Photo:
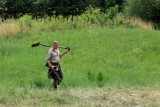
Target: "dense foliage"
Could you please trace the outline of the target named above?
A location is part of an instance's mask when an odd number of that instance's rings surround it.
[[[109,16],[109,18],[112,18],[116,16],[115,14],[117,14],[117,10],[112,12],[109,11],[111,10],[115,10],[111,8],[118,8],[118,12],[122,12],[125,11],[129,16],[134,17],[139,17],[143,19],[153,21],[157,23],[156,26],[160,26],[158,24],[160,20],[160,13],[159,15],[160,9],[160,0],[0,0],[0,15],[1,19],[15,18],[19,18],[22,16],[27,15],[31,15],[33,19],[34,18],[39,18],[51,16],[49,17],[56,17],[61,16],[69,18],[71,16],[73,21],[74,16],[79,16],[84,14],[82,13],[88,13],[85,11],[91,7],[100,11],[98,14],[96,14],[97,19],[101,18],[105,20],[103,22],[108,19],[108,13],[108,12],[113,14]]]
[[[25,15],[23,14],[28,14],[33,16],[34,17],[38,18],[39,17],[51,16],[55,15],[57,16],[61,15],[66,16],[74,16],[82,14],[86,9],[86,8],[90,6],[95,7],[97,7],[101,9],[101,11],[105,12],[105,10],[111,7],[114,7],[115,5],[119,5],[119,9],[121,12],[122,8],[122,5],[124,0],[35,0],[1,0],[0,3],[0,14],[4,19],[13,17],[16,18],[20,18],[18,17]]]
[[[160,9],[160,0],[128,0],[126,4],[126,10],[125,8],[126,13],[130,16],[137,16],[147,20],[153,20],[155,21],[160,19],[160,13],[159,15]]]

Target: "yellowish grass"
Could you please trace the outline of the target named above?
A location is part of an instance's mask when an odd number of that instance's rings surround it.
[[[133,26],[137,26],[143,29],[150,30],[154,30],[154,26],[152,22],[145,21],[140,18],[137,17],[133,17],[129,19],[129,21]]]
[[[98,106],[103,107],[109,106],[109,107],[113,106],[117,107],[130,106],[136,106],[136,105],[141,107],[142,106],[155,106],[160,104],[159,101],[160,95],[160,91],[156,90],[148,89],[135,89],[125,90],[121,89],[123,90],[110,89],[103,88],[99,89],[82,89],[70,90],[70,92],[69,93],[74,97],[87,102],[83,105],[92,106]]]
[[[55,91],[41,90],[33,90],[23,98],[22,99],[18,97],[15,99],[19,100],[18,102],[14,103],[11,101],[13,100],[12,97],[9,97],[9,102],[5,104],[0,104],[0,107],[30,107],[34,106],[47,107],[93,107],[129,107],[127,106],[135,107],[133,106],[142,107],[151,107],[153,106],[158,107],[160,104],[160,92],[159,90],[149,89],[114,89],[102,88],[96,89],[98,88],[92,89],[93,88],[87,89],[79,89],[59,90]]]
[[[1,22],[0,25],[0,37],[3,37],[16,35],[23,32],[26,32],[28,29],[27,25],[25,23],[21,23],[21,24],[16,23],[16,21],[12,20],[7,20],[9,21]]]
[[[17,34],[19,31],[20,33],[19,25],[18,27],[15,23],[11,22],[3,22],[5,23],[1,23],[0,26],[0,37],[12,35]]]
[[[8,21],[2,22],[0,20],[0,38],[3,37],[10,37],[15,35],[19,35],[17,34],[27,32],[35,31],[33,32],[38,32],[45,29],[54,31],[56,30],[71,29],[88,28],[92,27],[94,25],[89,22],[86,22],[81,16],[79,17],[75,17],[72,19],[71,17],[67,19],[65,19],[61,16],[57,17],[58,18],[52,17],[51,20],[47,18],[45,19],[34,20],[29,16],[25,16],[19,19],[13,20],[15,19],[6,20]],[[135,17],[128,19],[130,20],[126,19],[123,15],[121,16],[117,16],[118,23],[123,22],[122,25],[127,26],[129,25],[125,23],[125,21],[133,26],[139,27],[148,30],[153,30],[154,28],[153,23],[151,22],[147,22],[139,18]],[[106,27],[110,24],[105,25],[104,23],[105,26],[103,27]],[[114,26],[119,26],[119,24],[114,24],[116,25]],[[116,23],[116,19],[115,22]]]

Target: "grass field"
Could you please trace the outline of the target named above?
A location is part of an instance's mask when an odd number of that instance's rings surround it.
[[[142,89],[146,88],[150,90],[158,90],[160,89],[160,55],[159,57],[160,49],[159,43],[160,41],[160,37],[159,39],[160,32],[158,31],[136,29],[112,28],[114,29],[107,28],[93,27],[95,28],[77,30],[47,31],[45,31],[33,34],[18,35],[17,37],[5,38],[0,39],[0,87],[0,106],[54,106],[103,106],[105,105],[112,106],[112,100],[108,103],[91,103],[92,101],[96,101],[96,95],[100,92],[101,99],[107,100],[107,95],[112,96],[114,92],[118,94],[120,90],[133,90]],[[45,59],[47,52],[49,48],[41,47],[31,48],[31,44],[37,42],[41,42],[51,44],[53,40],[58,40],[60,43],[60,45],[70,46],[71,50],[68,54],[61,59],[61,63],[64,76],[64,81],[68,87],[67,90],[61,83],[60,87],[60,91],[53,92],[48,89],[52,81],[47,78],[47,68],[43,65],[45,65]],[[158,100],[154,100],[153,102],[149,103],[148,93],[152,93],[145,90],[145,92],[141,91],[136,91],[138,95],[144,94],[148,99],[143,102],[145,106],[145,104],[154,104],[158,102]],[[115,104],[133,106],[140,103],[129,102],[125,103],[121,102],[121,103],[116,102]],[[155,95],[155,99],[160,97]],[[127,93],[122,91],[121,94]],[[104,92],[105,97],[101,94]],[[160,92],[158,91],[158,95],[160,95]],[[65,50],[59,50],[62,52]],[[93,93],[93,96],[89,95]],[[88,98],[89,100],[84,100]]]

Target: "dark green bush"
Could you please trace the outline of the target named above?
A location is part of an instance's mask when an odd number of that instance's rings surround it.
[[[12,18],[18,18],[26,14],[34,16],[32,17],[35,18],[41,18],[43,17],[56,15],[57,16],[61,15],[66,16],[70,16],[70,15],[74,16],[82,14],[88,6],[88,2],[85,0],[6,0],[4,1],[0,1],[0,15],[3,19]]]
[[[100,10],[104,12],[105,10],[110,8],[111,7],[115,7],[113,6],[118,5],[119,9],[119,11],[121,11],[123,7],[123,4],[125,0],[88,0],[90,6],[91,5],[93,7],[98,7],[102,9]]]
[[[97,81],[102,82],[104,78],[103,74],[100,72],[99,73],[97,77]]]
[[[117,5],[118,7],[118,11],[122,10],[122,8],[124,0],[2,0],[2,1],[0,0],[0,15],[2,18],[3,19],[14,18],[18,18],[24,15],[32,15],[34,19],[35,18],[40,18],[48,16],[59,16],[61,15],[65,17],[71,16],[75,16],[80,15],[85,12],[86,8],[90,6],[89,5],[95,8],[99,8],[101,12],[103,12],[105,13],[107,9],[109,9]]]
[[[150,20],[156,20],[160,19],[160,13],[159,15],[160,9],[160,0],[129,0],[126,2],[125,13],[131,16],[135,16],[140,17],[143,19]]]
[[[100,72],[99,71],[97,78],[97,83],[98,87],[104,87],[105,85],[103,79],[104,81],[104,75]]]

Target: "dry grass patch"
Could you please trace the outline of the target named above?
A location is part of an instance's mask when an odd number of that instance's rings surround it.
[[[0,25],[0,37],[4,37],[9,36],[10,37],[11,36],[18,35],[20,33],[27,32],[29,28],[25,23],[17,23],[16,21],[12,20],[7,20],[9,21],[1,22]]]
[[[122,106],[120,107],[129,106],[147,106],[147,107],[152,106],[156,106],[160,105],[160,91],[152,90],[142,90],[144,89],[136,90],[115,90],[107,89],[103,88],[105,89],[97,89],[91,90],[93,89],[87,90],[72,90],[70,91],[73,97],[74,96],[75,96],[84,101],[87,102],[86,105],[91,106],[103,107],[110,106],[108,107],[115,106]]]
[[[142,107],[159,106],[160,104],[160,90],[144,89],[115,89],[101,88],[97,88],[95,89],[71,89],[54,91],[50,91],[43,89],[44,90],[39,89],[37,90],[33,90],[22,98],[18,98],[16,99],[19,99],[18,102],[15,102],[16,98],[11,98],[9,98],[9,102],[8,102],[5,104],[1,104],[0,107],[33,107],[31,106],[38,107],[85,107],[129,107],[127,106],[133,107],[137,106],[138,107]]]
[[[148,22],[141,19],[142,18],[133,17],[129,19],[129,21],[131,24],[131,25],[140,27],[141,28],[147,30],[154,30],[154,26],[152,22]]]

